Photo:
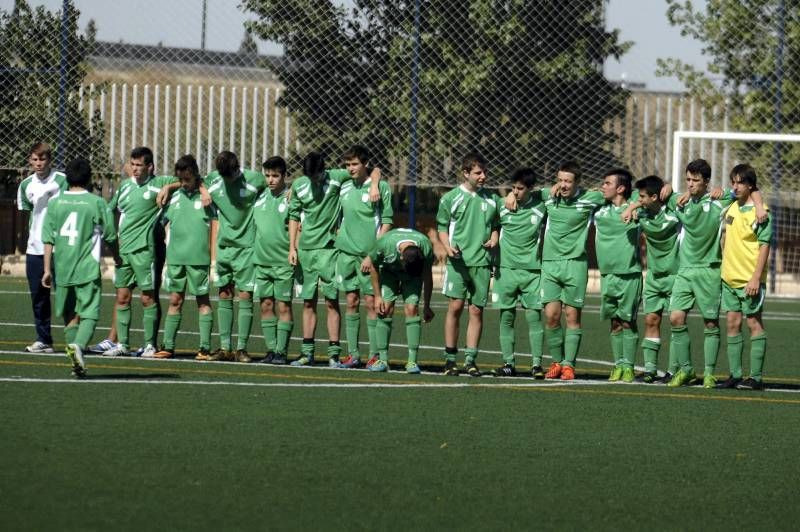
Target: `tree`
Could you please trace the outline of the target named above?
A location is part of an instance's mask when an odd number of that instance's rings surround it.
[[[246,29],[242,40],[238,49],[239,54],[256,56],[258,53],[258,49],[257,44],[250,31]]]
[[[608,147],[614,136],[603,132],[604,122],[623,111],[627,92],[603,79],[602,64],[608,56],[620,57],[630,45],[619,42],[617,32],[604,30],[602,0],[573,0],[567,3],[551,0],[421,0],[420,44],[419,127],[425,171],[437,178],[466,148],[484,149],[492,162],[492,174],[501,180],[518,165],[527,164],[549,172],[563,158],[578,157],[591,173],[616,163]],[[350,143],[367,143],[380,160],[405,158],[409,150],[410,95],[414,34],[414,1],[356,0],[351,11],[325,0],[244,0],[242,6],[260,17],[250,28],[262,38],[282,43],[286,57],[274,67],[286,88],[280,103],[290,109],[297,122],[303,144],[324,149],[337,156]]]
[[[88,68],[87,57],[93,47],[95,31],[92,21],[82,35],[77,25],[80,14],[71,0],[67,2],[66,33],[66,55],[62,71],[62,12],[49,12],[42,6],[32,9],[26,0],[16,0],[11,11],[0,10],[0,165],[20,166],[25,163],[28,149],[35,141],[48,141],[65,162],[79,155],[92,156],[95,170],[107,170],[108,163],[104,146],[104,131],[99,116],[87,117],[85,111],[79,110],[77,94]],[[59,122],[59,103],[62,96],[64,104],[63,122]],[[58,145],[59,127],[63,127],[63,145]],[[87,126],[90,118],[94,127]]]

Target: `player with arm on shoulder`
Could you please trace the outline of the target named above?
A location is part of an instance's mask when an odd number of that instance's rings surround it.
[[[498,216],[500,198],[495,193],[483,188],[486,178],[487,160],[478,153],[468,153],[462,160],[461,169],[463,181],[460,186],[448,192],[441,198],[436,219],[439,239],[448,255],[442,293],[449,298],[445,324],[445,359],[444,374],[457,377],[459,371],[456,361],[460,319],[466,304],[469,317],[467,326],[464,370],[469,376],[478,377],[482,375],[476,363],[483,322],[483,310],[487,303],[492,259],[491,254],[499,239]]]
[[[368,369],[375,372],[384,372],[389,370],[389,359],[388,354],[395,304],[399,296],[403,298],[408,353],[405,368],[407,373],[414,374],[420,373],[417,358],[421,333],[421,321],[430,322],[434,316],[430,303],[432,292],[432,275],[433,253],[431,241],[424,235],[412,229],[398,228],[387,232],[377,240],[368,256],[372,289],[375,295],[375,307],[378,314],[378,322],[375,329],[378,358]],[[423,315],[419,316],[419,306],[420,294],[423,299]]]
[[[91,181],[92,170],[88,160],[79,157],[68,164],[66,170],[66,180],[70,188],[50,201],[42,230],[42,240],[44,244],[44,271],[41,282],[44,287],[49,288],[53,285],[53,265],[58,273],[55,283],[55,314],[64,318],[65,326],[66,354],[72,365],[73,374],[77,377],[84,377],[87,369],[82,355],[94,332],[100,313],[101,289],[101,240],[111,244],[117,262],[115,230],[107,204],[99,197],[87,191]],[[54,247],[58,252],[53,255]]]

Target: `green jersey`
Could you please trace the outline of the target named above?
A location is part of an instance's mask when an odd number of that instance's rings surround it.
[[[153,245],[153,229],[159,213],[160,209],[156,203],[156,198],[162,187],[168,184],[177,182],[177,178],[170,176],[151,176],[141,184],[134,178],[125,179],[120,185],[111,200],[110,207],[111,211],[117,210],[120,214],[118,224],[119,253],[129,253],[145,249]]]
[[[325,172],[325,176],[318,182],[314,182],[308,176],[302,176],[294,180],[292,184],[292,195],[289,208],[289,216],[290,220],[301,222],[302,228],[297,245],[299,249],[320,249],[328,247],[335,239],[341,215],[341,206],[339,200],[339,196],[343,183],[351,179],[350,173],[346,170],[340,169],[330,169]]]
[[[205,184],[216,208],[219,219],[219,228],[217,242],[217,247],[251,248],[255,238],[255,228],[253,222],[253,206],[257,197],[266,189],[266,178],[259,172],[244,169],[233,181],[226,181],[216,170],[205,177]]]
[[[53,245],[55,261],[54,269],[57,273],[57,285],[62,286],[70,286],[83,284],[100,279],[101,240],[112,243],[116,238],[111,212],[107,204],[100,197],[85,191],[65,191],[50,201],[42,232],[43,243]]]
[[[43,223],[46,214],[49,201],[60,193],[68,189],[64,173],[52,170],[45,179],[41,179],[35,172],[20,183],[17,193],[17,206],[20,211],[29,211],[28,227],[29,231],[26,254],[31,255],[43,255],[42,231]]]
[[[679,233],[681,228],[680,222],[674,210],[675,206],[675,198],[678,194],[673,194],[667,205],[662,205],[658,212],[654,214],[644,208],[638,209],[638,223],[645,236],[647,247],[646,255],[648,272],[654,274],[673,274],[677,272],[678,266]]]
[[[579,189],[572,198],[550,197],[546,199],[545,204],[548,218],[545,231],[543,250],[543,261],[579,258],[585,257],[590,219],[595,210],[604,204],[605,200],[601,192]]]
[[[369,199],[369,191],[371,184],[371,178],[367,178],[362,184],[358,185],[354,179],[342,184],[339,198],[342,211],[342,219],[339,232],[336,238],[335,247],[343,252],[360,257],[366,256],[377,239],[377,234],[383,224],[393,224],[392,196],[390,188],[386,181],[379,181],[380,201],[372,203]]]
[[[679,267],[697,267],[718,266],[721,262],[721,254],[720,239],[722,215],[723,211],[734,201],[728,192],[719,200],[712,200],[708,193],[699,199],[691,198],[683,207],[679,207],[676,211],[677,216],[683,226],[681,231],[679,253]]]
[[[169,265],[181,265],[206,266],[210,264],[210,241],[211,221],[216,218],[216,212],[213,206],[203,207],[201,202],[199,189],[189,194],[182,186],[173,194],[164,214],[165,221],[169,223],[169,235],[166,258]]]
[[[404,273],[404,267],[401,261],[400,246],[406,242],[411,242],[419,248],[424,258],[426,267],[430,267],[433,263],[433,254],[432,245],[427,236],[413,229],[399,228],[388,231],[374,243],[369,255],[375,266],[396,274]]]
[[[255,264],[265,266],[288,266],[289,239],[288,235],[289,189],[285,188],[275,196],[269,188],[263,192],[256,200],[254,207],[254,221],[256,229],[256,235],[254,259]]]
[[[500,235],[499,245],[500,249],[500,267],[530,270],[541,270],[540,240],[546,213],[542,191],[534,191],[526,202],[518,205],[516,211],[510,211],[502,205],[499,213]]]
[[[629,202],[616,206],[612,203],[605,203],[594,215],[595,231],[595,247],[599,270],[601,274],[616,274],[620,275],[641,272],[639,239],[640,231],[638,224],[624,222],[620,215],[629,207]]]
[[[451,247],[459,249],[465,265],[470,266],[482,266],[491,264],[489,251],[482,246],[489,239],[492,230],[498,228],[498,206],[501,200],[496,194],[484,188],[471,192],[462,185],[445,194],[440,201],[436,219],[438,231],[447,232]]]

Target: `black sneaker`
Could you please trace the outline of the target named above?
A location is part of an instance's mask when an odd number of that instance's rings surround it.
[[[251,358],[248,354],[246,350],[242,349],[238,349],[236,352],[235,357],[235,361],[237,362],[244,363],[248,363],[253,362]]]
[[[532,366],[531,373],[532,377],[537,380],[543,380],[545,377],[545,372],[542,366]]]
[[[271,351],[266,354],[266,355],[261,361],[261,363],[268,364],[273,364],[276,354],[276,353]]]
[[[452,360],[447,360],[444,367],[443,371],[444,375],[451,376],[459,376],[459,371],[456,362]]]
[[[476,364],[473,362],[474,363],[465,364],[463,369],[469,376],[474,377],[479,377],[482,375]]]
[[[669,383],[672,379],[673,378],[673,374],[669,372],[665,372],[664,376],[659,380],[659,383],[665,385]]]
[[[655,372],[645,372],[642,376],[642,382],[650,384],[654,383],[658,380],[657,373]]]
[[[742,378],[736,378],[730,375],[728,379],[716,385],[716,389],[733,389],[737,388],[740,383],[742,382]]]
[[[288,361],[287,360],[287,355],[283,353],[275,353],[271,363],[274,365],[286,365]]]
[[[514,366],[510,364],[504,364],[504,365],[492,370],[492,375],[499,377],[511,377],[516,376],[516,372]]]
[[[754,379],[749,377],[741,382],[736,386],[737,389],[742,390],[751,390],[760,391],[764,389],[763,382]]]

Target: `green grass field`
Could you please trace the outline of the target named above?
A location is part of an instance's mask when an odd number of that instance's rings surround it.
[[[800,461],[796,460],[800,398],[800,358],[793,340],[800,302],[769,300],[765,320],[769,336],[765,374],[769,389],[759,394],[637,384],[608,384],[605,380],[610,362],[607,326],[599,321],[596,299],[589,301],[577,381],[565,385],[528,379],[446,378],[435,373],[441,364],[443,300],[436,299],[436,322],[423,328],[423,376],[409,376],[400,370],[404,353],[400,345],[391,352],[397,371],[378,375],[364,371],[192,362],[195,335],[183,334],[178,338],[186,356],[170,361],[88,357],[89,379],[71,380],[65,357],[21,354],[22,347],[34,339],[27,286],[22,278],[0,280],[0,402],[3,406],[0,463],[0,529],[46,529],[467,529],[532,528],[555,529],[794,529],[800,513],[795,499],[800,485]],[[499,363],[496,311],[488,310],[480,365],[487,370]],[[690,319],[696,364],[701,364],[701,322]],[[186,302],[184,328],[196,331],[193,302]],[[404,343],[402,319],[397,319],[393,342]],[[518,346],[527,351],[526,335],[520,315]],[[262,353],[261,337],[250,339],[250,353]],[[717,376],[727,375],[723,341]],[[112,298],[106,297],[103,310],[110,313]],[[519,367],[527,367],[530,359],[519,356]],[[96,338],[108,329],[106,316]],[[134,313],[133,328],[140,327],[140,316]]]

